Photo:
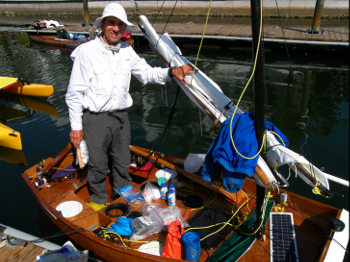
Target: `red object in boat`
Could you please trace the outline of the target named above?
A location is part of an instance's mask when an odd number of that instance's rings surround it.
[[[130,169],[142,171],[148,171],[152,168],[154,164],[150,162],[147,162],[145,165],[140,168],[139,168],[136,166],[134,166],[130,165]]]

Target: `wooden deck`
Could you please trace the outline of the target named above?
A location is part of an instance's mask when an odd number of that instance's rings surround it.
[[[263,25],[263,29],[265,41],[276,41],[286,39],[286,40],[299,42],[300,41],[323,44],[332,43],[338,43],[341,45],[349,45],[349,24],[345,23],[339,23],[336,21],[329,23],[321,23],[320,30],[323,34],[309,34],[308,32],[311,28],[312,20],[301,23],[288,23],[284,21],[281,28],[279,20],[272,21],[274,22],[269,21]],[[232,39],[251,40],[251,24],[231,23],[211,23],[209,22],[205,29],[205,37],[216,38],[220,39],[224,37],[228,39]],[[157,22],[152,25],[158,33],[167,32],[175,37],[183,37],[185,38],[198,37],[202,36],[205,25],[204,23],[190,22],[170,22],[167,24],[164,22]],[[81,26],[77,24],[70,24],[65,27],[66,30],[76,32],[88,33],[90,28]],[[39,30],[40,33],[50,32],[55,33],[58,28],[49,28],[51,29]],[[142,35],[136,27],[133,32],[134,35]],[[29,30],[32,31],[37,32],[37,30]]]
[[[42,251],[43,253],[44,248],[35,245],[30,243],[29,242],[26,246],[20,245],[12,245],[6,244],[4,247],[0,248],[0,261],[36,261],[36,257],[41,254]],[[6,234],[0,233],[0,237],[4,236],[8,236]],[[0,244],[4,242],[2,241],[1,240]]]

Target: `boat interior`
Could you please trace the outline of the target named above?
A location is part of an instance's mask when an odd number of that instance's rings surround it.
[[[250,238],[254,238],[254,232],[257,228],[244,227],[250,218],[255,224],[256,184],[253,179],[246,178],[242,188],[238,193],[230,193],[223,189],[220,181],[209,183],[201,179],[200,174],[201,169],[194,173],[190,173],[184,170],[184,160],[154,152],[152,157],[149,150],[131,146],[131,154],[144,160],[150,159],[153,163],[151,170],[145,171],[132,169],[128,170],[133,180],[132,186],[140,193],[147,182],[157,186],[157,171],[168,168],[175,170],[178,174],[171,180],[185,186],[176,188],[176,205],[181,211],[182,218],[190,227],[184,230],[196,232],[201,235],[201,254],[200,261],[206,261],[210,258],[216,262],[216,252],[221,248],[233,248],[230,252],[236,252],[234,246],[232,238],[236,235]],[[141,243],[129,241],[127,237],[122,237],[115,235],[108,239],[95,234],[100,228],[104,229],[117,221],[120,216],[128,217],[131,213],[134,217],[142,215],[141,211],[148,202],[131,204],[128,212],[123,208],[117,208],[106,211],[109,206],[118,203],[128,204],[123,197],[113,199],[109,173],[106,178],[109,205],[97,211],[91,208],[87,203],[90,197],[87,182],[87,169],[73,171],[70,175],[50,182],[38,187],[34,185],[37,180],[37,171],[39,164],[28,170],[22,175],[33,191],[39,202],[44,206],[44,210],[54,222],[53,216],[59,217],[62,223],[57,225],[63,230],[67,230],[67,227],[84,229],[89,238],[98,243],[111,246],[117,249],[125,249],[136,250],[141,247]],[[331,218],[340,218],[340,210],[281,189],[275,189],[268,192],[269,199],[266,204],[264,235],[260,240],[255,242],[239,261],[255,261],[258,255],[261,261],[270,261],[271,247],[274,234],[279,231],[272,232],[271,223],[266,223],[268,218],[273,214],[292,214],[292,222],[294,238],[296,246],[295,257],[302,261],[322,261],[325,255],[330,242],[329,236],[334,232],[329,225]],[[63,217],[61,212],[56,210],[56,206],[68,201],[76,201],[82,204],[82,210],[78,214],[68,217]],[[75,155],[71,152],[51,171],[51,175],[65,168],[75,161]],[[146,241],[158,241],[165,244],[167,232],[163,231],[142,240]],[[160,198],[151,202],[162,208],[168,208],[168,203]],[[56,160],[49,157],[45,162],[43,169]],[[92,246],[88,247],[96,257],[102,257]],[[195,208],[189,206],[188,199],[193,200]],[[159,257],[151,255],[149,260],[157,261]],[[216,223],[216,227],[206,228]],[[287,194],[287,199],[280,196]],[[287,226],[279,230],[287,230]]]

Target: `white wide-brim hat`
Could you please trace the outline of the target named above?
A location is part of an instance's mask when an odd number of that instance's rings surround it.
[[[127,33],[132,32],[135,26],[127,20],[127,16],[125,10],[120,4],[114,3],[110,3],[105,7],[103,12],[102,17],[100,17],[95,20],[95,25],[98,29],[99,28],[101,27],[101,23],[104,18],[113,16],[119,19],[125,23],[126,25],[125,33],[126,32]]]

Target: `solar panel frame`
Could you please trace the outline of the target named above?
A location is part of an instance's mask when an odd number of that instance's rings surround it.
[[[294,225],[294,218],[292,213],[271,212],[269,221],[270,229],[270,262],[299,262],[295,230]]]

